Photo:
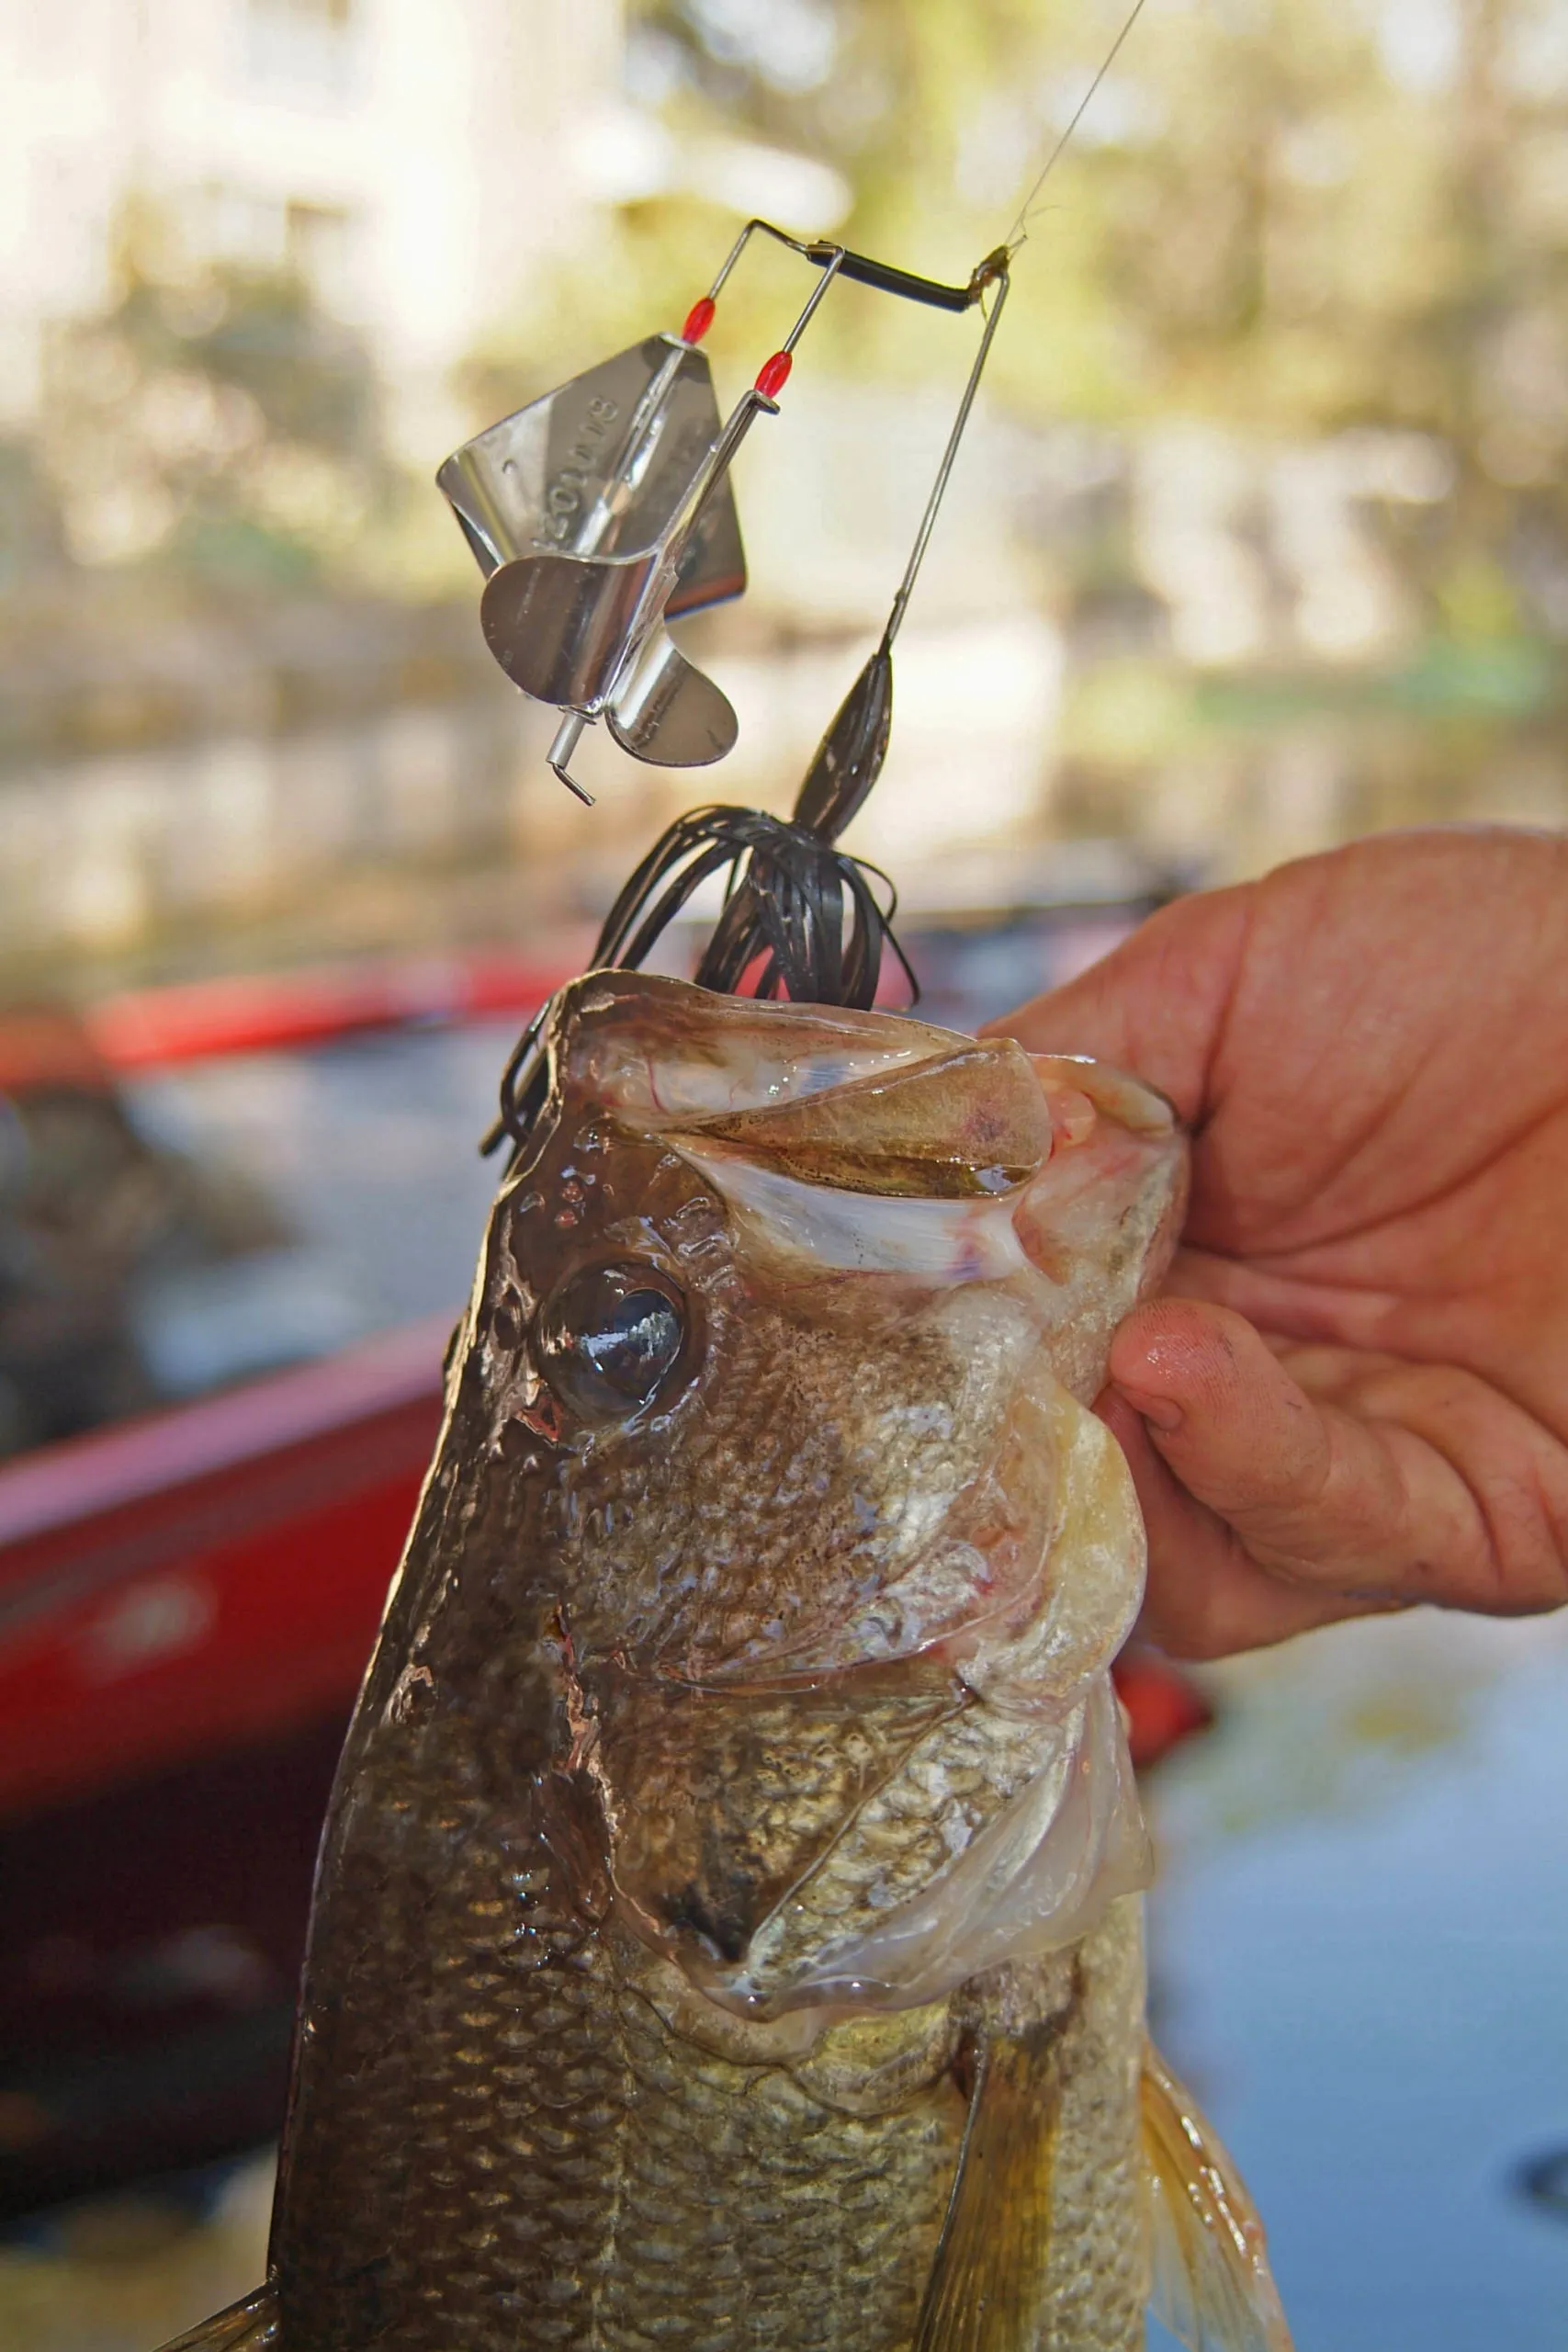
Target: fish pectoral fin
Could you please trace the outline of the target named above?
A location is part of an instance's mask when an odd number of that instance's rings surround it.
[[[167,2343],[161,2352],[280,2352],[282,2338],[275,2290],[270,2282]]]
[[[1054,2166],[1061,2101],[1053,2031],[1045,2026],[1023,2036],[991,2038],[978,2056],[969,2114],[944,2224],[921,2307],[912,2352],[1034,2352],[1045,2301]]]
[[[1142,2151],[1151,2224],[1154,2314],[1192,2352],[1292,2352],[1292,2338],[1269,2265],[1263,2228],[1232,2161],[1201,2111],[1151,2044],[1146,2052],[1141,2086]]]

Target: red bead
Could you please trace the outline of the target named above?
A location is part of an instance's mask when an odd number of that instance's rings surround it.
[[[682,331],[682,340],[688,344],[700,343],[711,325],[716,312],[716,304],[713,299],[705,296],[694,304],[687,316]]]
[[[793,356],[787,351],[778,351],[764,363],[756,379],[755,390],[766,399],[773,399],[783,388],[792,371]]]

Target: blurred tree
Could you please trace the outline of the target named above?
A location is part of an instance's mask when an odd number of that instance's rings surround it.
[[[1517,594],[1534,619],[1568,630],[1568,10],[1557,0],[1152,0],[1041,199],[992,383],[1022,413],[1125,423],[1172,413],[1208,416],[1247,432],[1310,435],[1363,424],[1438,435],[1453,455],[1459,483],[1443,527],[1406,551],[1451,627],[1510,627]],[[936,274],[959,274],[996,240],[1125,17],[1122,0],[1081,7],[1008,0],[646,0],[634,16],[633,76],[686,125],[706,111],[832,160],[856,189],[851,240]],[[831,307],[817,345],[829,363],[894,374],[935,367],[930,320],[862,297]]]
[[[358,336],[322,310],[300,278],[224,266],[192,273],[169,267],[145,216],[126,224],[116,300],[102,314],[63,326],[51,347],[37,456],[60,503],[67,546],[80,562],[152,564],[251,589],[295,587],[342,567],[394,487],[380,447],[373,362]]]
[[[58,498],[40,470],[32,444],[21,435],[0,436],[0,592],[62,571],[65,560],[63,530]]]
[[[1457,485],[1443,505],[1391,502],[1386,525],[1440,627],[1476,636],[1568,620],[1568,0],[1151,0],[1040,199],[988,388],[1023,418],[1134,427],[1169,417],[1207,417],[1240,433],[1300,439],[1370,425],[1427,435]],[[67,543],[81,557],[194,566],[205,576],[282,581],[373,569],[378,529],[401,489],[380,457],[370,356],[296,279],[165,268],[144,220],[128,230],[120,292],[107,314],[61,334],[35,480],[34,540],[57,493]],[[960,277],[998,238],[1125,19],[1125,0],[628,0],[627,95],[665,124],[677,159],[739,134],[829,162],[854,190],[849,240],[930,273]],[[614,209],[591,254],[566,254],[468,370],[475,423],[485,422],[634,336],[677,323],[734,233],[734,213],[678,168],[664,191]],[[825,308],[806,356],[815,369],[889,380],[962,377],[973,328],[845,286]],[[767,251],[731,287],[713,338],[720,366],[755,364],[800,296],[801,266]]]

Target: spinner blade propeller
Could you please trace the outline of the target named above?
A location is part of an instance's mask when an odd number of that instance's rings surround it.
[[[881,769],[891,725],[893,649],[1008,294],[1010,247],[997,247],[961,286],[931,281],[822,240],[807,243],[755,218],[741,230],[707,293],[693,306],[679,335],[652,335],[491,426],[448,458],[436,475],[486,579],[480,615],[485,639],[502,669],[525,694],[562,713],[547,758],[557,775],[585,802],[592,799],[569,766],[581,732],[603,717],[615,741],[637,760],[676,767],[705,765],[724,757],[738,739],[738,719],[725,695],[673,643],[667,624],[743,593],[747,572],[728,468],[757,414],[775,414],[799,339],[836,277],[945,311],[962,312],[992,297],[987,323],[882,639],[822,741],[799,798],[799,821],[829,841],[863,805]],[[819,276],[785,338],[722,421],[706,357],[698,346],[713,322],[717,298],[750,240],[761,231],[814,266]]]
[[[727,464],[715,464],[734,429],[720,418],[706,356],[684,339],[659,334],[632,346],[491,427],[448,458],[436,477],[486,577],[480,625],[499,665],[525,694],[563,712],[550,764],[584,798],[567,764],[581,729],[603,715],[621,747],[640,759],[677,766],[716,761],[734,745],[739,725],[726,696],[675,648],[664,624],[742,594],[746,563]]]

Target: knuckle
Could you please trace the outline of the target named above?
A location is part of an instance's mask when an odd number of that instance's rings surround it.
[[[1510,1471],[1494,1471],[1479,1497],[1488,1541],[1486,1568],[1490,1597],[1481,1604],[1502,1615],[1544,1614],[1568,1602],[1568,1469],[1554,1463],[1544,1471],[1530,1463]]]
[[[1542,1544],[1522,1556],[1517,1556],[1505,1564],[1503,1612],[1520,1615],[1545,1614],[1568,1603],[1568,1564],[1561,1552]]]

